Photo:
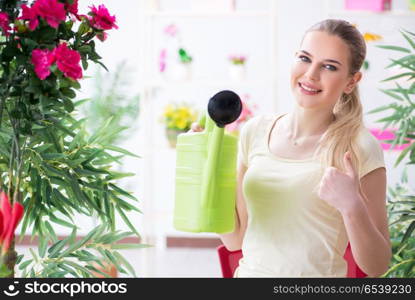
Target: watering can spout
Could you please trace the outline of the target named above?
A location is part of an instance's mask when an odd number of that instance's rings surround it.
[[[200,133],[182,134],[178,136],[177,145],[176,170],[176,180],[174,225],[177,230],[196,232],[216,232],[221,233],[233,231],[234,226],[236,187],[236,171],[237,139],[224,133],[224,126],[237,120],[242,110],[242,103],[238,95],[231,91],[221,91],[213,96],[209,101],[204,123],[205,131]]]

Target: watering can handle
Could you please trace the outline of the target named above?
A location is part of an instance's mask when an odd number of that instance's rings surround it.
[[[220,128],[216,126],[213,120],[207,114],[206,116],[205,129],[208,136],[207,149],[207,159],[205,163],[205,167],[203,173],[202,190],[201,188],[202,195],[201,200],[202,198],[202,209],[209,212],[210,202],[217,185],[216,170],[218,166],[221,150],[224,133],[224,128]],[[211,219],[208,216],[207,220]],[[209,226],[208,224],[205,225]]]
[[[199,119],[197,123],[198,123],[200,127],[204,128],[207,132],[211,132],[213,131],[215,127],[215,123],[214,122],[210,117],[208,113],[204,114],[202,114],[202,115]]]

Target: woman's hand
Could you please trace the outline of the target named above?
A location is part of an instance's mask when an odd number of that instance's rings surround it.
[[[342,214],[351,210],[355,207],[356,202],[361,200],[359,193],[359,177],[351,162],[349,151],[344,154],[344,162],[346,169],[345,173],[334,167],[330,167],[326,169],[324,175],[323,175],[318,188],[318,196],[332,206],[339,210]]]

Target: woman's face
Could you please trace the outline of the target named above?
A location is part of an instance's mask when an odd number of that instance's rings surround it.
[[[299,106],[306,108],[328,108],[332,109],[343,92],[350,93],[361,76],[360,72],[356,73],[354,77],[349,75],[349,48],[339,37],[331,35],[321,31],[313,31],[306,34],[300,48],[295,55],[295,61],[292,67],[291,74],[291,88],[294,95]]]

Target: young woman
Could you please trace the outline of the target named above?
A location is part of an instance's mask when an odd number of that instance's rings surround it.
[[[295,103],[294,111],[274,116],[259,116],[250,120],[241,131],[238,161],[238,184],[236,228],[234,232],[219,236],[229,250],[242,249],[243,255],[234,277],[347,277],[347,264],[343,257],[349,241],[356,263],[370,277],[377,277],[383,274],[387,269],[391,254],[386,207],[386,171],[382,149],[377,141],[363,124],[362,111],[357,85],[362,76],[360,70],[366,54],[365,41],[356,28],[346,21],[329,19],[315,24],[305,34],[295,57],[291,73],[291,89]],[[202,130],[194,123],[192,130],[197,131]]]

